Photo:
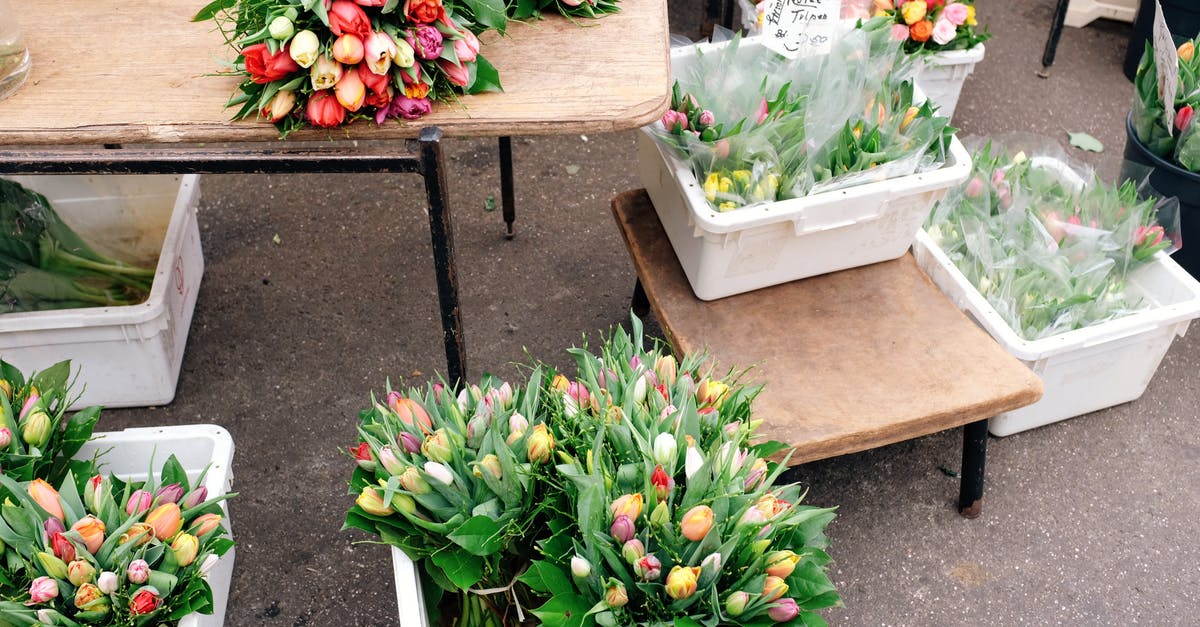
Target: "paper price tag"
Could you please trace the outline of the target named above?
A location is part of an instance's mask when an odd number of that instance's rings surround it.
[[[1159,96],[1164,105],[1164,121],[1169,135],[1173,135],[1175,111],[1174,104],[1178,83],[1178,76],[1179,72],[1176,46],[1163,16],[1161,4],[1155,0],[1156,9],[1152,39],[1157,75]]]
[[[789,58],[798,58],[803,56],[827,54],[831,48],[831,44],[841,11],[841,0],[768,0],[763,15],[764,44],[773,50]]]

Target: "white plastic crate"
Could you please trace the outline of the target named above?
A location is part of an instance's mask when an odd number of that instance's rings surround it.
[[[1129,289],[1152,305],[1149,309],[1100,324],[1037,340],[1024,340],[1013,330],[925,232],[920,231],[913,246],[916,261],[945,295],[1015,357],[1023,362],[1042,379],[1044,390],[1043,398],[1032,405],[998,415],[990,421],[989,430],[993,435],[1005,436],[1137,399],[1142,395],[1175,337],[1184,335],[1191,320],[1200,316],[1200,284],[1167,255],[1159,253],[1154,261],[1139,269],[1128,277]]]
[[[45,195],[63,219],[99,251],[127,261],[156,264],[156,272],[148,300],[139,305],[0,314],[0,357],[26,372],[42,369],[68,358],[80,377],[75,392],[83,393],[73,408],[95,405],[114,407],[162,405],[173,399],[204,265],[196,214],[199,192],[199,175],[170,176],[122,175],[88,176],[44,175],[7,177]]]
[[[984,59],[985,46],[980,44],[968,50],[955,50],[940,52],[924,56],[916,80],[916,85],[926,96],[931,101],[937,105],[939,115],[949,118],[953,117],[960,94],[967,77],[973,72],[975,65]]]
[[[101,457],[101,471],[134,480],[144,480],[152,458],[156,469],[173,453],[187,471],[189,480],[194,481],[208,467],[205,483],[210,498],[232,491],[232,464],[234,445],[231,436],[224,428],[214,425],[187,425],[162,427],[134,428],[119,432],[98,432],[93,439],[85,444],[75,457],[79,459],[91,458],[98,452],[106,453]],[[214,611],[211,615],[191,614],[180,620],[179,627],[219,627],[223,625],[235,558],[235,548],[231,548],[217,563],[208,576],[213,595]],[[226,511],[221,523],[232,536],[228,502],[222,502],[221,507]]]
[[[429,627],[428,615],[425,607],[420,575],[419,565],[413,562],[403,551],[396,547],[391,547],[394,577],[399,616],[399,627]]]
[[[898,258],[908,250],[913,235],[938,199],[968,176],[971,166],[970,157],[957,138],[953,139],[947,164],[934,171],[898,177],[804,197],[721,212],[712,210],[691,168],[654,139],[649,129],[644,128],[639,135],[639,170],[644,185],[696,296],[703,300],[712,300],[803,278]]]

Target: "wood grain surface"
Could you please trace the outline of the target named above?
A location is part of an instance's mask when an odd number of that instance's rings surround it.
[[[32,72],[26,84],[13,96],[0,102],[0,145],[17,145],[249,141],[277,139],[274,127],[262,121],[228,122],[234,111],[223,108],[239,82],[234,77],[210,75],[222,70],[219,61],[235,58],[212,22],[194,23],[189,20],[206,0],[141,0],[133,3],[110,0],[12,0],[32,61]],[[535,135],[618,131],[645,125],[660,116],[669,102],[668,32],[665,0],[622,0],[620,13],[595,20],[573,23],[556,15],[532,24],[511,24],[507,37],[486,33],[481,53],[498,68],[506,92],[465,97],[457,104],[436,105],[433,113],[415,122],[388,121],[381,127],[362,119],[343,129],[306,131],[291,136],[296,139],[386,139],[415,137],[421,127],[437,125],[449,136]]]
[[[910,255],[891,261],[816,277],[709,302],[696,299],[650,201],[642,189],[615,196],[612,209],[654,311],[675,350],[688,354],[707,348],[720,369],[754,366],[751,377],[766,387],[755,403],[755,415],[765,420],[759,435],[794,445],[793,464],[860,451],[952,428],[1031,404],[1042,396],[1041,381],[954,307],[919,268]]]

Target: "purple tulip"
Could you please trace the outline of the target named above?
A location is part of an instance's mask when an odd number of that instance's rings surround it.
[[[192,508],[204,502],[207,498],[208,491],[206,486],[199,486],[186,495],[183,501],[183,508]]]
[[[619,542],[623,544],[633,539],[636,532],[635,526],[633,520],[628,516],[623,514],[615,517],[614,521],[610,529],[612,536]]]
[[[424,60],[434,60],[441,56],[443,49],[443,35],[434,27],[426,24],[422,24],[415,27],[408,32],[405,38],[407,42],[413,49],[418,58]]]
[[[407,432],[402,432],[399,439],[402,446],[407,453],[414,454],[419,452],[421,443],[420,439],[414,434]]]
[[[45,521],[44,527],[47,537],[52,537],[54,533],[64,533],[66,529],[62,521],[52,516]]]
[[[158,503],[178,503],[183,496],[183,487],[178,483],[162,486],[154,495]]]
[[[796,617],[799,613],[799,609],[796,601],[791,598],[785,598],[777,601],[772,605],[768,611],[768,615],[775,621],[781,623],[790,621]]]

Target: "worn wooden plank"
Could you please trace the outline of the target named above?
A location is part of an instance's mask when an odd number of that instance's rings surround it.
[[[142,0],[134,3],[111,0],[17,0],[15,7],[34,63],[28,83],[12,97],[0,102],[0,145],[15,145],[247,141],[273,140],[278,136],[271,125],[259,122],[228,123],[232,111],[223,107],[238,83],[231,77],[206,76],[221,70],[217,59],[231,60],[235,56],[211,23],[191,23],[189,18],[206,3],[202,0]],[[525,135],[615,131],[642,126],[657,118],[670,102],[666,6],[664,0],[622,0],[622,13],[576,24],[557,16],[531,24],[514,24],[505,39],[489,32],[483,39],[483,54],[499,69],[505,93],[464,97],[459,104],[438,106],[425,119],[402,124],[391,120],[381,127],[363,119],[336,131],[313,130],[291,136],[296,139],[363,138],[387,139],[415,137],[422,126],[439,125],[448,135]]]
[[[1043,394],[1040,380],[961,313],[937,289],[909,255],[897,260],[830,274],[708,302],[696,299],[646,193],[639,190],[616,196],[612,208],[654,312],[675,349],[687,354],[707,348],[720,368],[754,366],[753,377],[766,385],[754,408],[765,421],[760,435],[794,445],[793,464],[864,450],[956,427],[1036,402]]]

